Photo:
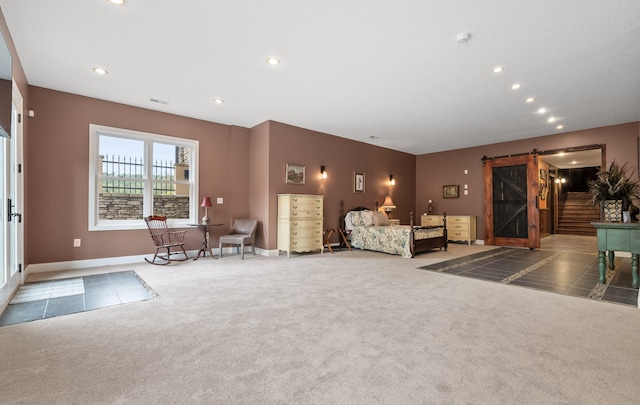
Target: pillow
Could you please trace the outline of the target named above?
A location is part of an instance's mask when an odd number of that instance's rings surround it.
[[[344,224],[345,230],[353,230],[353,224],[352,213],[350,210],[345,216],[344,220]]]
[[[352,225],[357,226],[361,226],[363,225],[362,218],[362,211],[351,211],[351,219]]]
[[[373,225],[376,226],[389,226],[390,222],[388,217],[385,212],[375,211],[377,212],[372,212],[373,216]]]
[[[363,225],[366,226],[372,226],[373,224],[373,212],[371,211],[362,211],[361,217]]]

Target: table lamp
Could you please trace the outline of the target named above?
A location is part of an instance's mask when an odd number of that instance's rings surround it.
[[[208,207],[212,207],[211,199],[208,196],[203,198],[201,205],[203,207],[205,207],[205,213],[201,220],[203,225],[209,224],[210,220],[208,216]]]
[[[393,201],[392,202],[391,196],[386,196],[385,200],[382,205],[381,208],[383,210],[387,213],[387,215],[396,208],[396,206]]]

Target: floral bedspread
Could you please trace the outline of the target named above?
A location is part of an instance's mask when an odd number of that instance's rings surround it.
[[[362,249],[375,251],[392,254],[400,255],[405,258],[412,258],[410,242],[411,227],[408,225],[400,225],[398,226],[354,226],[351,235],[351,246]],[[421,239],[442,236],[443,228],[433,228],[431,229],[421,229],[416,231],[415,239]]]

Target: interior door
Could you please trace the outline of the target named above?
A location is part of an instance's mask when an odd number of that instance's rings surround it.
[[[485,243],[491,245],[539,248],[540,244],[540,232],[538,198],[539,181],[538,174],[537,153],[523,155],[484,159],[484,171]]]
[[[23,137],[22,128],[22,97],[14,84],[12,99],[11,130],[11,138],[2,138],[0,165],[0,192],[3,203],[1,224],[2,228],[0,239],[0,252],[2,256],[0,274],[0,309],[4,307],[18,286],[24,282],[22,269],[23,257],[23,224],[22,220],[23,200],[22,159],[22,141]]]

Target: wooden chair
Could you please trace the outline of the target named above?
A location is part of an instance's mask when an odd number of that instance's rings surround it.
[[[154,244],[156,248],[156,252],[152,260],[145,258],[146,261],[152,264],[161,265],[165,265],[171,263],[170,255],[180,254],[184,255],[184,258],[178,259],[173,259],[176,261],[183,261],[188,259],[183,243],[186,231],[171,231],[167,226],[167,216],[149,216],[144,218],[152,238]],[[171,252],[171,248],[180,248],[182,252]],[[160,254],[160,249],[166,249],[166,255]],[[156,259],[160,259],[160,262],[156,262]]]

